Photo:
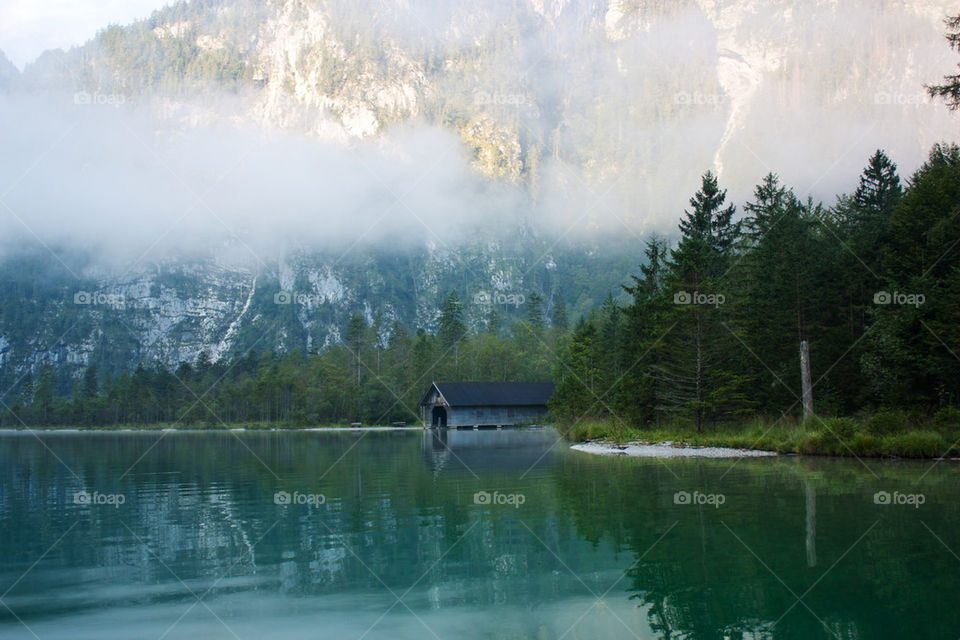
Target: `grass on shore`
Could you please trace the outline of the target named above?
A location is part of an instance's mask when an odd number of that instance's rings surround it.
[[[610,419],[582,421],[575,424],[557,426],[565,437],[572,442],[594,441],[659,443],[668,441],[693,446],[727,447],[809,455],[922,458],[952,457],[960,455],[960,409],[946,408],[936,413],[931,420],[921,421],[902,411],[882,411],[864,420],[848,418],[812,418],[803,423],[778,422],[758,420],[738,426],[729,425],[717,427],[698,433],[689,425],[681,424],[659,429],[638,429]]]

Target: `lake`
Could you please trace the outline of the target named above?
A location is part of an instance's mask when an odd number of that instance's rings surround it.
[[[672,460],[603,458],[568,450],[552,429],[494,431],[172,432],[0,433],[0,638],[119,638],[433,638],[550,639],[641,638],[957,638],[960,627],[960,469],[951,462],[886,462],[788,457],[735,460]]]

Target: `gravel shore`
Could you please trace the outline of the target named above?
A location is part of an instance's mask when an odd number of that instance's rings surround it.
[[[679,445],[669,442],[655,444],[633,443],[622,445],[606,442],[588,442],[572,445],[571,449],[597,455],[628,456],[633,457],[666,458],[686,457],[693,458],[732,458],[777,456],[777,452],[717,447],[696,447]]]

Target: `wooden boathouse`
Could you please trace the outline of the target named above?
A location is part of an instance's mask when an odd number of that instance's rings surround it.
[[[534,422],[546,414],[548,401],[554,392],[554,383],[545,382],[433,382],[420,402],[421,418],[425,427],[499,427]]]

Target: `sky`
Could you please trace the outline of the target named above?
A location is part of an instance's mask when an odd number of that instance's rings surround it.
[[[125,24],[138,19],[147,17],[155,10],[167,4],[167,0],[0,0],[0,48],[15,65],[22,70],[25,64],[33,61],[43,51],[54,48],[66,48],[82,44],[94,36],[98,30],[111,23]]]

